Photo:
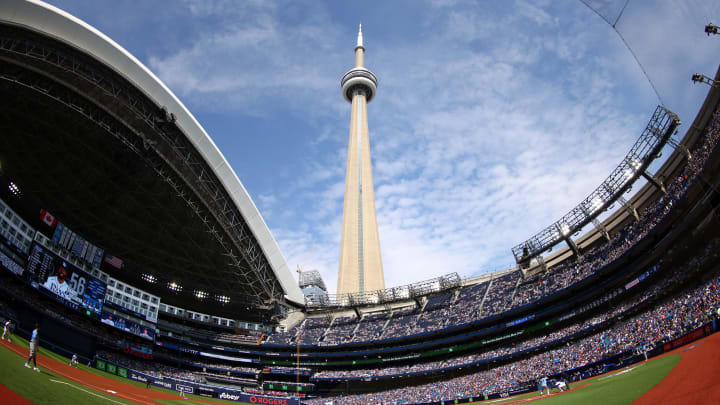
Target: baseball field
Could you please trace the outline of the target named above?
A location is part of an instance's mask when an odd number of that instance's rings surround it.
[[[475,402],[479,404],[517,404],[531,402],[542,404],[625,404],[649,405],[654,404],[720,404],[720,332],[654,359],[590,379],[572,384],[570,391],[562,392],[553,391],[549,396],[535,393],[498,400]],[[13,335],[13,343],[0,342],[0,404],[166,404],[221,403],[242,404],[238,402],[225,401],[190,395],[183,398],[177,392],[154,387],[150,390],[144,385],[85,366],[71,367],[68,359],[42,348],[38,352],[39,373],[23,366],[28,350],[26,341]]]

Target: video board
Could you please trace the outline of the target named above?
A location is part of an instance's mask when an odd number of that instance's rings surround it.
[[[87,314],[97,319],[100,318],[105,296],[106,284],[69,263],[51,251],[34,242],[30,250],[25,275],[26,280],[35,288],[73,309]]]
[[[55,230],[52,237],[52,241],[56,244],[68,250],[88,263],[94,268],[99,268],[100,266],[104,251],[88,241],[65,225],[61,222],[57,222]]]
[[[145,322],[140,320],[136,320],[122,314],[118,311],[113,310],[109,308],[105,308],[102,312],[101,317],[101,322],[145,339],[153,341],[155,336],[155,332],[154,327],[144,324]]]

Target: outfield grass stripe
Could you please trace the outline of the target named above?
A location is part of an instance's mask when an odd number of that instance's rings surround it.
[[[4,402],[8,404],[21,405],[32,405],[32,402],[23,397],[4,385],[0,383],[0,398],[2,398]]]

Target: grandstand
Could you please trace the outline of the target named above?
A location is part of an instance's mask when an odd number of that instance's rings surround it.
[[[273,238],[247,192],[218,149],[180,101],[143,65],[112,41],[78,19],[43,4],[12,0],[2,10],[14,7],[15,13],[0,13],[0,151],[13,151],[2,155],[0,203],[1,233],[0,316],[18,321],[18,334],[27,336],[36,321],[46,330],[41,345],[63,354],[78,353],[95,367],[135,380],[220,398],[283,397],[296,403],[325,404],[329,399],[341,404],[470,402],[534,391],[541,376],[577,381],[657,355],[688,341],[720,330],[718,191],[720,168],[720,87],[711,86],[702,107],[679,141],[672,138],[681,121],[674,113],[659,105],[633,148],[603,184],[565,216],[512,249],[518,267],[464,280],[455,272],[413,284],[357,294],[303,296]],[[65,298],[43,286],[50,277],[60,277],[58,267],[68,270],[75,295]],[[674,148],[654,174],[648,169],[666,143]],[[318,274],[308,272],[300,287],[324,285]],[[649,181],[630,197],[623,197],[640,176]],[[594,229],[576,238],[576,232],[592,222]],[[597,215],[614,208],[601,222]],[[568,246],[546,254],[561,242]]]

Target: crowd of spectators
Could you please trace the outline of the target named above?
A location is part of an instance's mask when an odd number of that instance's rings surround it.
[[[307,318],[302,323],[297,336],[300,344],[305,345],[315,345],[330,327],[330,319],[326,318]]]
[[[248,386],[257,387],[257,380],[252,378],[236,377],[238,376],[230,375],[229,373],[223,374],[214,373],[205,371],[199,372],[193,372],[197,375],[203,378],[210,384],[217,382],[228,385],[246,387],[244,386]]]
[[[227,372],[241,373],[246,374],[256,375],[260,372],[257,368],[244,366],[230,365],[222,363],[215,363],[203,361],[199,361],[195,360],[190,362],[193,366],[198,367],[207,368],[205,369],[223,370]]]
[[[376,339],[380,337],[384,328],[390,317],[390,313],[383,312],[378,314],[366,314],[362,319],[356,331],[351,340],[354,342],[362,342]]]
[[[356,315],[351,315],[353,316],[339,317],[334,319],[323,340],[318,345],[335,345],[348,342],[352,337],[354,331],[358,325]]]
[[[666,342],[711,320],[720,308],[720,276],[716,275],[709,281],[662,302],[653,308],[602,331],[530,357],[492,369],[436,383],[370,394],[348,396],[334,399],[336,404],[355,404],[405,402],[428,402],[480,396],[484,393],[503,393],[531,385],[540,377],[562,373],[600,361],[613,355]],[[517,349],[510,345],[484,353],[431,363],[431,367],[445,367],[485,358],[490,359],[497,358],[516,350],[522,350],[560,339],[585,327],[605,322],[611,314],[604,314],[591,319],[581,324],[572,325],[546,336],[539,336],[522,342]],[[421,365],[373,371],[367,370],[321,372],[315,376],[341,375],[348,373],[354,376],[374,376],[408,372],[414,367],[421,369],[426,366]],[[305,402],[311,405],[323,404],[324,399]]]
[[[496,340],[491,343],[499,343],[511,341],[503,346],[478,353],[430,362],[391,367],[373,369],[331,370],[320,371],[314,375],[312,379],[323,378],[330,378],[334,379],[388,376],[397,376],[405,374],[423,373],[453,367],[468,366],[480,361],[496,359],[526,351],[537,350],[547,344],[557,344],[568,338],[581,332],[590,330],[601,324],[609,324],[632,307],[637,307],[656,295],[668,290],[673,285],[681,282],[688,278],[702,265],[713,262],[717,259],[717,250],[720,246],[720,239],[714,239],[700,252],[694,256],[683,266],[675,268],[670,275],[662,279],[652,287],[643,286],[635,295],[619,303],[613,304],[612,309],[594,316],[589,319],[582,319],[555,331],[528,339],[524,339],[522,334],[512,334],[501,340]],[[616,291],[608,292],[605,297],[601,297],[598,302],[606,302],[619,294],[626,287],[621,287]],[[713,281],[710,285],[716,285]],[[709,304],[703,304],[706,308]]]
[[[220,332],[212,330],[204,330],[200,328],[196,328],[175,323],[171,323],[161,320],[157,325],[162,329],[161,336],[171,337],[181,340],[187,340],[195,342],[207,342],[211,344],[223,343],[234,344],[242,344],[255,343],[259,340],[260,335],[255,336],[250,332],[258,332],[238,328],[233,332]]]

